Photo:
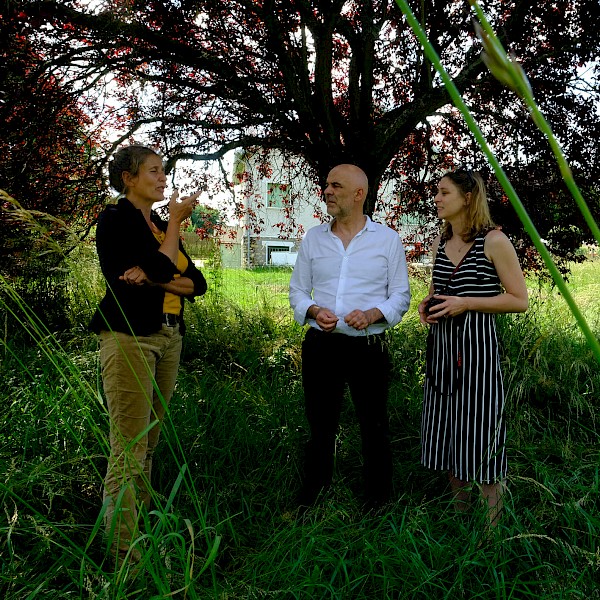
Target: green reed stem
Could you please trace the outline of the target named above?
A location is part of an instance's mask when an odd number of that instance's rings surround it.
[[[575,200],[584,218],[597,242],[600,243],[600,229],[596,223],[573,177],[572,171],[565,157],[561,147],[552,130],[539,108],[528,80],[520,64],[510,57],[507,54],[478,3],[473,0],[468,1],[474,9],[481,25],[476,28],[485,50],[484,61],[494,76],[500,81],[516,92],[526,105],[534,122],[547,138],[558,163],[562,177]]]
[[[441,78],[455,106],[459,109],[472,133],[481,147],[511,203],[547,267],[550,273],[586,338],[587,342],[599,363],[600,361],[600,344],[577,305],[565,281],[560,273],[527,212],[513,187],[469,110],[456,86],[442,64],[438,55],[412,11],[405,0],[395,0],[399,6],[422,46],[426,55],[435,67]],[[506,85],[517,84],[509,79],[511,73],[499,79]],[[519,74],[519,86],[529,86],[528,82],[521,79],[524,75]],[[495,46],[500,45],[495,37],[490,39]]]

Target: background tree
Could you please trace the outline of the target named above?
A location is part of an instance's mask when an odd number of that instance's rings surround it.
[[[72,236],[84,234],[93,220],[94,210],[105,194],[98,175],[97,154],[90,139],[90,118],[78,104],[78,99],[57,76],[42,69],[45,61],[32,47],[16,20],[10,14],[0,17],[0,120],[2,127],[0,138],[0,190],[5,191],[0,201],[0,276],[9,279],[22,298],[39,314],[44,314],[47,325],[58,326],[65,321],[68,308],[64,301],[65,277],[60,268],[64,255],[76,242]]]
[[[333,164],[352,161],[365,169],[372,185],[366,210],[383,209],[393,226],[404,213],[431,213],[430,175],[459,163],[485,164],[439,78],[392,0],[234,0],[116,0],[87,4],[74,1],[22,0],[16,20],[36,38],[50,69],[56,69],[85,90],[111,84],[124,109],[109,113],[123,129],[123,139],[143,129],[149,140],[162,148],[171,166],[181,159],[215,159],[234,148],[276,149],[303,159],[321,185]],[[600,166],[597,156],[599,91],[597,66],[581,78],[581,68],[599,57],[597,0],[565,0],[537,3],[497,0],[486,4],[486,9],[505,46],[517,56],[531,80],[540,106],[563,143],[584,194],[592,199],[592,210],[598,215],[597,184]],[[536,222],[543,237],[552,237],[556,253],[570,258],[574,244],[589,235],[583,227],[576,237],[565,235],[564,225],[579,227],[572,202],[555,202],[556,211],[547,211],[549,197],[566,197],[547,143],[512,93],[502,88],[485,70],[474,34],[468,2],[433,0],[411,3],[443,61],[512,178],[528,210],[545,218]],[[531,247],[510,207],[496,194],[493,209],[524,253]],[[397,181],[397,201],[391,206],[377,207],[377,189],[386,178]]]
[[[218,209],[204,205],[197,205],[194,209],[190,217],[191,224],[190,226],[190,230],[195,231],[201,238],[211,236],[216,232],[222,223],[222,219]]]

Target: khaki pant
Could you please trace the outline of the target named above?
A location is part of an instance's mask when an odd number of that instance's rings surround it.
[[[171,327],[163,325],[160,332],[148,336],[136,337],[124,333],[102,331],[99,336],[103,386],[108,408],[110,424],[110,454],[104,486],[104,497],[107,508],[105,515],[106,530],[112,553],[123,558],[137,534],[138,503],[149,507],[151,498],[150,483],[153,454],[159,439],[161,424],[175,386],[182,345],[182,340],[178,325]]]

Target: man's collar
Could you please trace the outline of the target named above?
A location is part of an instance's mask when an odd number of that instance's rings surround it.
[[[375,230],[376,227],[375,224],[368,215],[364,215],[366,218],[365,226],[361,230],[361,231],[365,229],[371,231]],[[321,227],[322,227],[324,231],[331,231],[333,223],[335,222],[335,217],[328,222],[323,223]]]

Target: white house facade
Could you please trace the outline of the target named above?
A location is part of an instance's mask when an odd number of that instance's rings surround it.
[[[236,190],[236,197],[243,205],[243,216],[238,224],[241,239],[240,266],[246,268],[260,266],[294,266],[300,242],[306,231],[328,219],[321,192],[316,182],[305,175],[309,170],[302,167],[302,159],[296,159],[292,162],[273,150],[265,163],[264,158],[245,152],[236,154],[233,170],[233,180]],[[415,219],[408,218],[398,228],[400,237],[413,240],[408,249],[414,249],[415,232],[422,227]],[[378,191],[384,206],[392,203],[395,194],[393,182],[389,182]],[[385,222],[384,215],[374,214],[374,220]]]
[[[299,245],[304,233],[327,217],[323,210],[324,206],[316,183],[304,175],[307,170],[302,168],[301,159],[297,160],[292,164],[287,163],[283,156],[275,151],[270,154],[268,164],[256,160],[255,156],[247,152],[237,154],[234,161],[233,180],[236,187],[236,198],[244,205],[243,216],[239,224],[242,231],[241,266],[245,267],[266,266],[294,266]]]

